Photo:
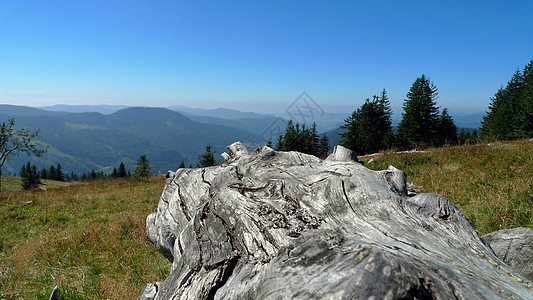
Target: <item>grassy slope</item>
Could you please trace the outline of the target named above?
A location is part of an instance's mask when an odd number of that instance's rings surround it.
[[[155,210],[164,185],[164,177],[154,177],[145,182],[125,181],[121,180],[83,183],[33,192],[21,191],[4,192],[0,197],[0,298],[15,299],[48,299],[52,286],[60,285],[62,299],[136,299],[146,283],[161,280],[169,273],[170,264],[145,237],[145,217]],[[424,153],[400,154],[385,154],[366,166],[375,169],[385,169],[390,163],[408,173],[408,181],[420,187],[423,192],[435,192],[444,195],[457,205],[482,234],[502,228],[521,226],[533,227],[532,217],[533,201],[533,142],[516,141],[512,142],[434,149]],[[26,206],[20,204],[31,200],[34,204]]]
[[[22,190],[21,182],[21,178],[20,177],[8,176],[2,176],[1,181],[1,187],[2,191],[18,191]],[[41,189],[45,189],[68,186],[73,184],[74,183],[68,182],[63,182],[51,180],[43,180],[41,179],[42,184],[40,186]]]
[[[374,157],[374,161],[365,166],[376,170],[385,169],[388,165],[392,165],[407,173],[408,181],[413,183],[422,192],[431,192],[440,194],[446,197],[459,207],[467,218],[481,234],[501,229],[522,226],[533,228],[533,142],[526,140],[516,141],[432,149],[424,153],[386,154]],[[363,157],[362,161],[368,161],[371,157]]]
[[[164,279],[169,271],[170,264],[145,237],[145,217],[155,210],[164,184],[164,178],[160,176],[151,178],[145,182],[140,182],[120,180],[82,183],[59,188],[50,188],[45,191],[20,191],[4,192],[0,197],[0,299],[48,299],[52,288],[59,284],[62,299],[134,299],[140,294],[146,283]],[[33,204],[24,207],[20,204],[32,200]]]

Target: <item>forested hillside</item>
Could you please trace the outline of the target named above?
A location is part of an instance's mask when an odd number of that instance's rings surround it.
[[[160,173],[176,169],[181,162],[194,163],[207,144],[211,145],[218,156],[230,144],[236,140],[240,140],[253,146],[261,142],[260,137],[246,131],[223,126],[198,123],[177,112],[161,108],[127,108],[108,115],[97,113],[78,113],[50,112],[34,108],[5,105],[0,105],[0,121],[5,121],[10,117],[14,117],[18,128],[25,127],[32,130],[40,129],[39,140],[50,146],[46,154],[40,158],[24,156],[12,157],[3,168],[3,174],[14,174],[19,172],[21,166],[29,160],[40,169],[60,162],[67,173],[73,172],[78,173],[87,172],[92,169],[110,171],[124,161],[128,170],[132,170],[141,154],[146,154],[154,166],[154,173]]]

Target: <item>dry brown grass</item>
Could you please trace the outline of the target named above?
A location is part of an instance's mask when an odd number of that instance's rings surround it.
[[[520,226],[533,227],[533,142],[528,140],[522,140],[485,144],[439,148],[429,150],[423,153],[387,154],[377,157],[367,167],[374,169],[384,169],[389,165],[393,165],[407,173],[409,182],[421,187],[422,192],[431,192],[441,194],[445,196],[458,206],[469,220],[480,233],[486,233],[504,228],[511,228]],[[370,157],[363,159],[369,161]]]
[[[143,182],[124,180],[103,181],[77,184],[43,191],[20,191],[4,192],[0,197],[0,298],[15,299],[48,299],[50,291],[55,285],[59,285],[62,299],[136,299],[146,283],[164,279],[169,271],[170,264],[145,237],[145,217],[155,209],[164,186],[164,178],[160,176],[151,178]],[[33,201],[32,205],[22,206],[21,204],[28,201]]]

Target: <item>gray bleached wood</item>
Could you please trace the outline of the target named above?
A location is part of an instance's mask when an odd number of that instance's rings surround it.
[[[518,228],[498,230],[482,236],[482,237],[490,246],[498,257],[513,268],[518,273],[532,281],[533,279],[533,229],[529,228],[519,227]]]
[[[147,285],[139,299],[441,299],[492,299],[496,298],[533,299],[533,284],[503,263],[483,241],[455,205],[440,195],[424,193],[408,198],[405,174],[392,166],[383,171],[372,171],[355,161],[350,150],[338,146],[326,160],[296,152],[280,152],[264,147],[249,152],[238,142],[229,146],[223,165],[198,169],[181,169],[167,174],[166,184],[156,211],[147,217],[147,236],[172,263],[170,274],[164,281]]]

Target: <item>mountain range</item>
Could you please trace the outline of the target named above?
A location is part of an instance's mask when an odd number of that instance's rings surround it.
[[[17,128],[23,127],[33,130],[40,129],[39,140],[50,147],[42,158],[23,156],[13,157],[4,167],[4,173],[16,174],[22,165],[29,160],[35,163],[39,169],[60,162],[65,172],[83,173],[92,169],[109,172],[123,161],[132,172],[140,155],[146,154],[154,168],[154,173],[163,173],[169,170],[175,170],[182,160],[187,164],[195,164],[200,153],[204,152],[206,145],[210,144],[218,155],[224,151],[226,146],[239,139],[251,147],[265,144],[259,136],[244,130],[225,126],[200,123],[192,120],[178,112],[162,108],[133,107],[125,108],[107,115],[96,112],[73,113],[69,112],[52,112],[35,108],[7,105],[0,105],[0,122],[14,116]]]
[[[0,121],[5,121],[9,117],[15,117],[17,127],[25,127],[31,130],[40,129],[40,141],[49,146],[48,152],[41,158],[22,156],[14,157],[3,166],[4,174],[16,174],[27,160],[35,162],[38,168],[48,167],[52,164],[61,163],[65,172],[83,173],[93,169],[109,172],[122,161],[132,173],[140,155],[145,154],[154,166],[153,173],[163,173],[169,170],[175,170],[182,160],[186,165],[197,163],[199,153],[203,153],[208,143],[215,150],[217,160],[226,146],[238,140],[251,148],[265,144],[270,129],[277,125],[282,129],[289,116],[266,115],[253,112],[243,112],[227,108],[207,109],[191,108],[184,106],[173,106],[164,108],[119,106],[113,105],[58,105],[36,108],[24,106],[0,105]],[[328,135],[332,146],[339,143],[338,129],[349,113],[325,113],[315,119],[319,131]],[[459,114],[453,116],[458,127],[475,128],[479,127],[483,113],[475,114]],[[393,120],[393,125],[397,124],[398,120]]]

